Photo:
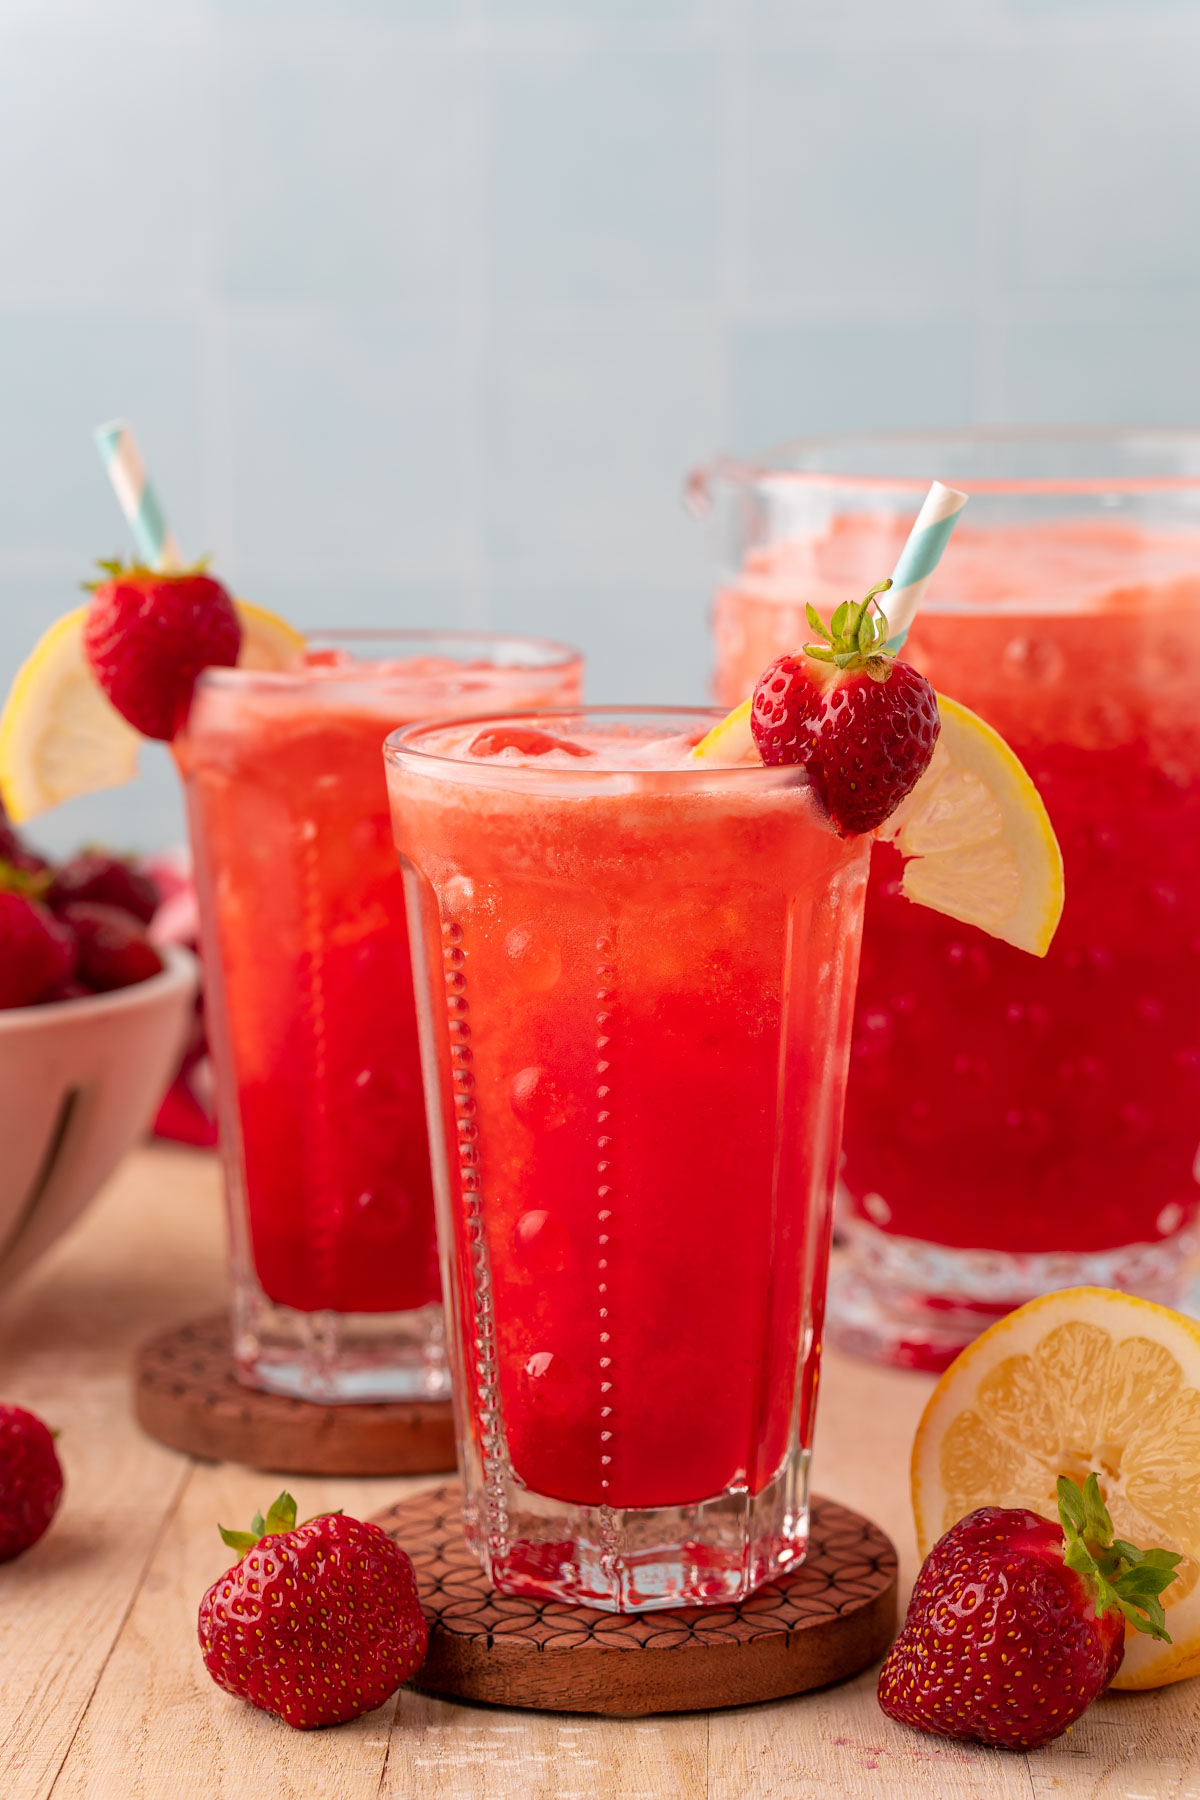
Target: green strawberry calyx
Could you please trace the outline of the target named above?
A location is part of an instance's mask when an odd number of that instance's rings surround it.
[[[285,1489],[272,1503],[265,1518],[259,1511],[253,1518],[250,1531],[230,1530],[218,1524],[220,1536],[225,1545],[243,1555],[253,1548],[265,1537],[291,1531],[295,1528],[297,1516],[297,1502]]]
[[[208,573],[212,559],[211,554],[206,554],[187,566],[167,569],[155,568],[135,560],[125,564],[119,556],[111,558],[96,558],[96,566],[103,572],[99,578],[79,584],[84,592],[92,593],[116,580],[166,582],[174,579]]]
[[[1064,1535],[1064,1563],[1082,1577],[1094,1594],[1097,1617],[1117,1607],[1136,1630],[1170,1643],[1159,1594],[1175,1579],[1180,1555],[1158,1548],[1143,1551],[1126,1541],[1114,1538],[1112,1521],[1101,1495],[1097,1475],[1092,1471],[1082,1486],[1064,1475],[1057,1480],[1058,1509]]]
[[[806,616],[810,627],[823,642],[804,646],[805,655],[833,665],[843,672],[864,670],[870,678],[883,682],[890,676],[894,653],[885,647],[890,628],[876,597],[892,587],[890,578],[875,584],[862,601],[855,603],[844,602],[836,608],[827,626],[813,605],[806,605]]]
[[[260,1512],[255,1514],[249,1531],[236,1531],[217,1525],[223,1543],[243,1556],[265,1538],[290,1532],[296,1527],[298,1508],[295,1500],[285,1489],[272,1503],[265,1518]],[[311,1516],[315,1518],[340,1516],[341,1509],[330,1509]]]
[[[0,891],[15,893],[25,898],[37,901],[43,900],[53,882],[53,876],[49,870],[34,871],[22,869],[4,859],[0,859]]]

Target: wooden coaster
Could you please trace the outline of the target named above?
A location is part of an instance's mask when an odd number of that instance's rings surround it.
[[[769,1583],[740,1604],[618,1615],[547,1600],[498,1594],[492,1589],[462,1536],[460,1488],[454,1483],[404,1501],[374,1517],[413,1558],[430,1629],[428,1656],[412,1685],[435,1694],[514,1707],[624,1715],[692,1711],[760,1702],[820,1687],[855,1674],[884,1653],[895,1634],[897,1619],[897,1557],[889,1537],[864,1516],[825,1498],[813,1499],[809,1555],[797,1575]]]
[[[456,1459],[451,1405],[448,1401],[322,1405],[251,1389],[234,1375],[228,1314],[217,1314],[163,1332],[141,1346],[135,1361],[135,1414],[144,1431],[168,1446],[206,1460],[235,1462],[257,1469],[309,1475],[369,1476],[437,1473],[454,1469]]]

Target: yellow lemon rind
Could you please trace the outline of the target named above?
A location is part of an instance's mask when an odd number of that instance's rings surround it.
[[[973,925],[1033,955],[1044,956],[1063,913],[1064,881],[1061,851],[1042,798],[1019,759],[998,732],[961,703],[939,694],[940,737],[929,770],[879,832],[907,857],[900,888],[908,899]],[[957,787],[960,803],[957,811],[945,798]],[[936,824],[941,813],[943,842],[939,848]],[[968,804],[960,804],[969,787]]]
[[[239,668],[284,671],[299,664],[306,647],[306,636],[281,617],[251,602],[235,599],[234,603],[242,626],[243,638],[238,664]]]
[[[0,794],[13,824],[20,825],[75,795],[118,785],[137,776],[140,737],[110,704],[90,675],[82,649],[82,629],[86,606],[80,606],[49,625],[16,673],[0,718]],[[73,759],[76,769],[70,781],[60,784],[47,780],[38,767],[54,734],[53,720],[46,724],[45,690],[63,687],[75,683],[93,731],[91,745]]]
[[[722,719],[690,751],[690,760],[718,762],[724,765],[761,762],[752,734],[751,725],[753,698],[749,697]]]

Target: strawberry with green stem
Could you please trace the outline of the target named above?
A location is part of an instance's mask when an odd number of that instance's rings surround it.
[[[218,1686],[301,1730],[348,1721],[379,1706],[418,1669],[425,1656],[427,1630],[410,1558],[379,1526],[333,1513],[319,1515],[298,1526],[296,1500],[282,1492],[264,1518],[257,1514],[248,1533],[219,1528],[223,1543],[239,1553],[239,1561],[211,1586],[199,1606],[199,1638],[205,1665]]]
[[[91,597],[83,627],[83,647],[94,676],[114,707],[142,736],[171,741],[185,724],[197,676],[207,667],[236,665],[241,647],[242,627],[231,596],[201,562],[189,569],[165,571],[101,561],[105,579],[90,586]]]
[[[1081,1487],[1065,1476],[1057,1482],[1059,1526],[1024,1508],[982,1507],[963,1517],[936,1543],[918,1575],[905,1622],[883,1665],[877,1693],[887,1715],[925,1732],[1009,1748],[1035,1747],[1066,1731],[1110,1682],[1123,1660],[1125,1625],[1169,1641],[1160,1595],[1175,1577],[1179,1556],[1162,1549],[1143,1550],[1116,1538],[1094,1472]]]
[[[876,598],[892,586],[887,579],[875,585],[861,602],[840,604],[827,627],[811,604],[805,609],[809,624],[820,641],[778,658],[761,676],[752,699],[751,730],[762,761],[769,766],[802,764],[815,793],[842,837],[873,831],[891,815],[928,767],[939,731],[936,697],[927,679],[886,647],[890,629]]]

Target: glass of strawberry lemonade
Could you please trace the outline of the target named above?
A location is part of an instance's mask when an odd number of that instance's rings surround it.
[[[830,1224],[869,838],[839,838],[798,769],[697,763],[689,753],[717,716],[698,711],[590,708],[558,714],[411,726],[388,739],[388,783],[409,904],[469,1538],[497,1586],[620,1611],[728,1601],[800,1562],[807,1540],[807,1488]]]
[[[893,1361],[940,1367],[990,1320],[1042,1291],[1082,1284],[1119,1288],[1177,1305],[1196,1246],[1200,1126],[1200,435],[1168,432],[1002,432],[800,442],[746,464],[719,464],[696,479],[695,492],[714,503],[722,565],[715,612],[718,694],[730,706],[751,692],[764,664],[812,637],[805,606],[822,612],[893,566],[932,470],[970,492],[970,503],[904,649],[939,690],[976,709],[1016,750],[1043,796],[1063,852],[1066,904],[1059,934],[1042,961],[904,899],[901,855],[890,843],[877,846],[872,867],[846,1116],[844,1171],[850,1266],[831,1298],[831,1322],[847,1344]],[[953,807],[930,829],[954,832]]]
[[[582,663],[574,650],[537,640],[489,635],[398,631],[377,636],[348,632],[314,638],[300,667],[284,672],[210,668],[197,684],[187,729],[173,746],[186,786],[200,905],[209,1020],[232,1231],[235,1363],[242,1380],[271,1390],[325,1402],[445,1395],[447,1383],[426,1132],[401,879],[392,844],[379,746],[398,722],[495,706],[562,705],[578,698]]]

